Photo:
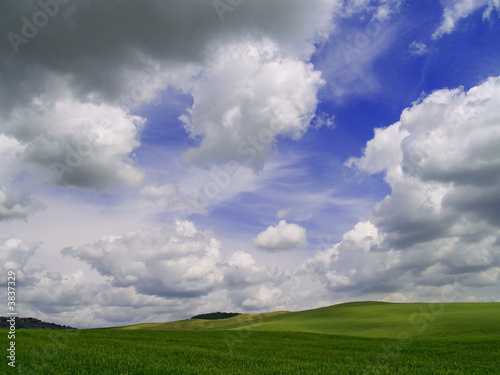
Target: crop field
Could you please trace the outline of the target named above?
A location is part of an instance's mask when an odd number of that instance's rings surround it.
[[[338,314],[346,309],[367,309],[371,304],[360,305],[348,304],[294,313],[274,313],[263,315],[244,315],[218,321],[183,321],[183,330],[176,330],[153,324],[114,328],[82,330],[39,330],[23,329],[16,332],[16,369],[11,369],[3,362],[2,373],[37,374],[296,374],[500,374],[500,333],[498,322],[500,308],[498,304],[450,304],[442,311],[433,305],[434,316],[429,312],[430,304],[374,304],[370,307],[386,308],[385,334],[376,338],[383,330],[366,330],[366,338],[361,335],[370,319],[380,320],[380,310],[371,309],[372,314],[357,317],[360,327],[351,326],[353,335],[298,332],[301,325],[318,329],[322,321],[326,332],[330,328],[329,322],[336,326],[342,318],[324,318],[336,310]],[[428,319],[426,329],[419,333],[418,329],[424,327],[421,319]],[[0,334],[6,346],[7,330],[2,330]],[[290,319],[287,332],[284,321],[287,315]],[[447,325],[456,322],[454,331]],[[296,314],[307,314],[300,320]],[[214,324],[226,327],[206,327]],[[389,321],[395,322],[391,331]],[[279,330],[270,329],[277,324]],[[344,318],[355,319],[350,314]],[[402,322],[405,316],[406,328]]]

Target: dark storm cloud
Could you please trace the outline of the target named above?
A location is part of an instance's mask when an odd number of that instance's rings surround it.
[[[18,104],[29,101],[32,96],[45,89],[46,80],[52,75],[65,76],[70,80],[71,86],[81,99],[91,93],[96,94],[95,98],[113,102],[130,89],[127,77],[144,70],[153,62],[172,66],[189,63],[203,64],[208,50],[215,48],[217,44],[229,42],[242,36],[271,37],[294,53],[307,55],[312,52],[311,45],[305,39],[314,39],[316,34],[324,31],[318,29],[318,9],[323,15],[326,28],[332,9],[332,1],[303,2],[299,1],[246,1],[226,13],[222,22],[212,1],[201,0],[191,1],[172,0],[168,1],[69,1],[43,1],[27,2],[5,1],[0,6],[0,43],[1,67],[0,86],[2,109],[8,113],[9,109]],[[46,23],[43,14],[48,15]]]

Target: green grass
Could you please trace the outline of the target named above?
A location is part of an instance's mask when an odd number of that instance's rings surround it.
[[[84,330],[71,335],[67,332],[43,330],[19,330],[17,339],[16,360],[18,368],[13,371],[2,362],[2,373],[35,374],[39,375],[78,374],[236,374],[448,374],[500,374],[500,337],[429,339],[431,338],[400,341],[385,339],[353,337],[293,332],[237,331],[151,331],[129,330]],[[64,334],[69,335],[65,340]]]
[[[129,326],[113,328],[115,329],[132,330],[186,330],[190,331],[195,330],[211,330],[230,329],[244,327],[250,325],[255,326],[261,323],[266,319],[271,317],[288,313],[289,312],[276,312],[257,314],[241,314],[237,316],[225,319],[215,320],[194,319],[190,319],[164,323],[147,323]]]
[[[457,303],[443,305],[415,304],[393,304],[366,302],[345,304],[298,312],[279,312],[263,314],[245,314],[222,320],[188,320],[175,322],[77,331],[19,329],[16,333],[16,369],[9,368],[5,355],[0,370],[2,374],[132,374],[371,374],[500,374],[500,303],[471,304]],[[1,344],[7,349],[7,330],[0,330]]]
[[[169,330],[202,330],[235,329],[242,327],[253,330],[272,331],[287,331],[318,333],[366,337],[374,337],[397,338],[401,332],[407,332],[413,336],[430,337],[474,336],[500,335],[500,303],[456,303],[440,304],[410,303],[406,304],[373,302],[356,302],[336,305],[315,309],[296,312],[283,312],[260,314],[243,314],[228,319],[218,320],[186,320],[164,323],[154,323],[122,327],[118,329]]]

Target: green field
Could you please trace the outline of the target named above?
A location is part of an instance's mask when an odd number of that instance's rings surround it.
[[[165,323],[154,323],[130,326],[121,328],[128,330],[134,329],[151,330],[194,330],[237,329],[241,327],[254,330],[321,333],[365,337],[397,338],[401,332],[407,332],[413,336],[429,337],[476,336],[500,335],[500,303],[457,303],[437,304],[415,303],[402,304],[377,302],[353,302],[297,312],[279,312],[263,314],[243,314],[232,318],[221,320],[201,320],[191,319]]]
[[[4,356],[1,373],[42,374],[310,374],[500,374],[500,303],[430,305],[424,304],[351,303],[298,312],[282,312],[259,315],[242,315],[218,321],[195,320],[112,328],[72,331],[50,330],[17,330],[16,335],[16,369],[10,369]],[[2,342],[7,346],[7,331],[1,330]]]

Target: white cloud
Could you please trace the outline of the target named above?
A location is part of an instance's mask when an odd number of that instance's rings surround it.
[[[298,222],[312,218],[323,226],[338,226],[355,208],[367,202],[339,198],[331,186],[310,188],[311,180],[290,187],[300,168],[290,163],[266,163],[278,137],[298,139],[312,126],[335,126],[332,114],[317,115],[318,92],[327,76],[338,99],[352,93],[366,94],[379,86],[371,64],[407,24],[390,16],[399,9],[401,1],[267,0],[244,1],[225,16],[222,24],[210,1],[162,1],[110,3],[91,0],[61,6],[61,12],[15,53],[8,41],[0,45],[0,156],[0,221],[16,235],[0,240],[0,259],[2,272],[14,267],[24,281],[22,312],[43,319],[86,327],[179,319],[209,311],[250,311],[301,308],[364,296],[413,299],[434,295],[456,280],[485,296],[493,295],[500,275],[498,188],[498,80],[491,80],[472,90],[440,90],[404,112],[398,123],[376,131],[361,157],[350,159],[349,164],[369,173],[383,172],[393,192],[376,206],[371,217],[364,219],[343,235],[342,241],[323,250],[297,267],[286,270],[268,265],[267,259],[278,263],[283,250],[307,245],[305,228],[283,221],[258,234],[253,243],[268,251],[252,254],[251,244],[226,248],[227,259],[221,255],[222,244],[213,232],[198,230],[192,221],[179,220],[167,227],[147,229],[160,218],[167,221],[184,206],[184,214],[203,213],[243,192],[258,192],[273,216]],[[169,84],[192,97],[194,105],[182,118],[198,144],[184,154],[188,169],[175,162],[162,164],[162,174],[135,156],[146,119],[133,114],[143,104],[152,102]],[[40,8],[36,3],[7,2],[0,16],[0,35],[21,31],[21,17],[30,17]],[[329,36],[339,19],[356,15],[368,21],[360,29],[341,30],[322,66],[308,63],[317,46]],[[477,5],[450,5],[441,33],[450,32]],[[51,204],[46,211],[31,215],[43,206],[37,199],[45,199]],[[328,208],[349,207],[334,219]],[[56,270],[33,261],[51,259]],[[488,18],[499,1],[493,0],[484,14]],[[410,48],[416,53],[425,52],[425,46],[417,43]],[[86,189],[92,192],[63,190],[58,187]],[[65,260],[53,250],[64,248]],[[179,156],[169,149],[169,161]],[[54,174],[55,163],[63,174]]]
[[[201,232],[196,230],[193,223],[185,221],[177,221],[174,228],[158,228],[147,230],[139,230],[118,236],[107,236],[78,248],[67,248],[62,251],[63,254],[79,259],[89,264],[102,275],[111,277],[113,284],[118,287],[126,287],[133,286],[138,293],[155,296],[182,298],[192,298],[208,294],[218,282],[217,278],[216,265],[219,260],[220,252],[220,242],[209,232]]]
[[[220,257],[220,243],[211,232],[198,231],[192,222],[178,219],[171,227],[138,230],[121,235],[106,236],[78,248],[64,248],[62,254],[86,262],[102,276],[97,278],[80,270],[65,273],[49,270],[44,266],[33,262],[33,258],[41,243],[28,244],[16,238],[5,238],[0,243],[0,269],[3,276],[12,268],[23,283],[23,299],[19,303],[19,310],[25,314],[60,323],[81,327],[105,326],[155,321],[164,321],[187,318],[198,313],[210,311],[256,311],[262,309],[270,309],[284,303],[286,296],[282,289],[283,285],[291,285],[289,275],[265,265],[258,265],[251,254],[236,250],[226,261]]]
[[[251,254],[240,251],[236,251],[231,257],[228,262],[229,265],[235,267],[239,267],[244,268],[253,267],[256,263],[254,259]]]
[[[28,216],[37,211],[44,209],[45,205],[37,199],[31,197],[29,193],[19,185],[14,182],[24,170],[22,164],[22,155],[26,147],[20,143],[15,139],[4,134],[0,133],[0,154],[2,158],[2,162],[0,166],[0,195],[0,221],[7,221],[19,219],[27,220]]]
[[[177,189],[175,185],[170,183],[165,184],[149,185],[141,189],[140,193],[143,196],[154,201],[164,199],[169,199],[174,197],[178,193]]]
[[[0,127],[5,133],[26,145],[22,156],[24,161],[43,168],[49,180],[60,185],[101,190],[120,185],[136,185],[141,182],[144,172],[132,166],[128,155],[139,146],[138,134],[144,121],[141,117],[127,115],[123,110],[104,104],[100,105],[75,101],[66,89],[39,95],[31,103],[13,111],[8,120],[3,122]]]
[[[401,161],[402,157],[402,152],[400,146],[400,141],[409,134],[405,131],[400,131],[399,123],[384,129],[378,128],[374,130],[375,135],[373,139],[367,142],[362,158],[350,158],[345,164],[350,167],[355,166],[364,171],[371,173],[377,173],[398,165]]]
[[[349,271],[356,268],[356,264],[368,267],[369,263],[363,260],[373,258],[373,255],[367,255],[369,252],[378,251],[383,248],[384,234],[379,232],[375,225],[369,221],[364,222],[360,222],[351,230],[344,234],[342,241],[329,248],[319,251],[313,257],[306,260],[299,268],[299,274],[304,272],[319,276],[321,278],[326,277],[326,280],[345,280],[345,276],[335,276],[334,270],[341,256],[345,258],[342,267],[348,266]],[[355,273],[349,273],[350,277]]]
[[[429,53],[429,50],[427,45],[421,42],[413,41],[409,46],[409,50],[412,55],[420,56],[425,54]]]
[[[251,292],[263,284],[278,284],[282,282],[283,274],[275,269],[273,270],[266,266],[258,265],[253,256],[249,253],[242,251],[236,251],[230,257],[223,269],[223,277],[224,287],[231,291],[231,297],[237,304],[241,304],[244,299],[242,296],[246,296],[251,295]]]
[[[205,136],[203,145],[189,153],[191,162],[200,164],[202,157],[212,161],[247,160],[236,152],[240,142],[236,137],[258,135],[264,121],[284,122],[286,128],[277,133],[297,138],[307,129],[316,104],[316,92],[321,80],[310,64],[305,63],[315,51],[314,43],[325,39],[331,31],[331,19],[337,0],[317,0],[307,3],[281,0],[271,3],[259,0],[243,4],[226,16],[222,25],[212,2],[198,1],[192,4],[176,0],[170,2],[167,8],[161,0],[139,5],[128,1],[120,4],[120,16],[115,18],[117,7],[96,1],[60,5],[48,25],[31,36],[24,35],[22,17],[30,18],[41,10],[38,3],[27,4],[9,3],[0,16],[0,31],[11,38],[1,45],[0,110],[3,114],[0,124],[0,132],[16,139],[26,148],[23,155],[24,161],[38,167],[31,170],[32,178],[64,186],[107,191],[122,186],[140,186],[145,173],[134,165],[133,153],[140,145],[140,131],[145,119],[130,114],[142,104],[150,102],[170,84],[195,96],[196,106],[191,110],[193,131]],[[243,91],[235,105],[225,108],[226,99],[211,98],[201,86],[207,78],[213,85],[224,81],[226,85],[218,92],[231,98],[233,94],[231,83],[223,79],[232,75],[218,70],[232,61],[225,61],[225,46],[231,45],[234,53],[226,57],[243,66],[232,70],[233,75]],[[226,145],[215,139],[222,123],[229,124],[237,123],[240,109],[246,117],[239,126],[235,124],[235,138]],[[283,89],[296,92],[279,97],[270,92],[266,93],[267,80],[281,69],[285,71],[284,82],[275,81],[272,90]],[[257,145],[257,156],[251,165],[260,170],[271,145],[267,143],[262,151]],[[219,113],[212,116],[198,113],[200,106],[211,105],[213,99],[220,103]],[[260,56],[260,40],[266,40],[273,50],[271,56]],[[169,194],[147,187],[142,192],[148,197]],[[262,113],[255,129],[247,111]],[[300,80],[297,85],[287,85],[289,74]],[[245,64],[249,48],[258,53]],[[12,34],[25,38],[21,44],[12,41]],[[214,143],[222,146],[212,152],[205,145]],[[252,95],[264,95],[262,101],[251,99]],[[3,215],[26,217],[27,212]],[[187,13],[194,22],[183,22]],[[183,42],[179,43],[178,35],[183,35]],[[276,112],[283,109],[291,113]]]
[[[0,221],[5,221],[19,219],[26,219],[31,214],[37,211],[43,210],[46,207],[43,203],[24,194],[19,193],[0,185]]]
[[[203,75],[195,84],[193,91],[194,105],[189,111],[189,116],[182,117],[191,136],[203,136],[200,146],[188,150],[182,157],[186,162],[198,165],[206,165],[211,162],[222,164],[233,161],[251,165],[256,170],[261,170],[277,136],[282,135],[298,140],[308,128],[316,110],[318,89],[324,83],[319,72],[314,70],[312,65],[286,56],[281,52],[276,44],[268,39],[261,42],[251,41],[230,45],[218,50],[211,68],[206,70]]]
[[[305,246],[307,243],[306,232],[305,228],[293,223],[288,224],[285,220],[281,220],[276,227],[270,226],[264,231],[260,233],[254,238],[253,243],[256,246],[271,251],[276,251],[295,248]]]
[[[466,92],[461,89],[436,91],[402,113],[400,121],[384,129],[376,130],[374,139],[369,141],[362,157],[350,160],[350,164],[370,173],[385,171],[385,179],[392,189],[392,193],[374,207],[371,223],[360,223],[351,231],[344,235],[343,241],[330,249],[321,252],[302,266],[310,272],[323,271],[318,275],[332,292],[364,296],[376,293],[397,293],[413,291],[414,298],[420,294],[438,296],[440,286],[457,283],[470,288],[492,287],[498,283],[498,268],[500,264],[500,249],[498,245],[500,160],[498,152],[500,148],[500,77],[492,78]]]
[[[368,12],[372,14],[373,19],[381,19],[383,20],[390,16],[394,12],[398,11],[402,3],[402,0],[381,0],[377,1],[369,0],[350,0],[345,2],[345,6],[341,11],[342,16],[347,18],[351,17],[357,13]]]
[[[276,301],[280,299],[283,293],[280,289],[276,288],[270,288],[266,286],[261,286],[255,290],[251,297],[244,300],[241,305],[247,310],[263,310],[273,308],[271,307],[275,305]]]
[[[176,220],[175,227],[176,232],[182,236],[191,238],[195,236],[198,231],[197,230],[193,222],[185,220]]]
[[[282,219],[286,217],[290,212],[290,209],[282,209],[277,212],[276,217],[278,219]]]
[[[90,98],[111,103],[133,101],[131,107],[152,99],[158,91],[171,83],[184,88],[189,87],[189,79],[205,62],[207,52],[218,46],[249,35],[256,38],[269,37],[296,57],[307,58],[315,51],[314,42],[324,39],[331,30],[331,17],[338,4],[338,0],[316,0],[305,3],[301,1],[278,0],[271,3],[261,0],[242,3],[220,21],[212,2],[197,0],[192,4],[181,0],[172,0],[167,7],[163,1],[153,1],[143,4],[127,1],[117,5],[93,1],[61,5],[57,13],[47,25],[30,37],[23,35],[21,17],[31,19],[40,9],[37,3],[24,4],[8,3],[0,16],[0,31],[3,36],[13,33],[25,39],[25,43],[10,43],[7,39],[0,47],[0,53],[4,58],[1,63],[4,74],[0,80],[0,101],[5,109],[30,101],[32,96],[45,88],[48,78],[55,73],[69,77],[76,97],[86,100]],[[183,42],[179,42],[179,35],[183,35]],[[189,15],[190,22],[185,22]],[[88,32],[90,25],[93,32]]]
[[[444,9],[441,23],[437,29],[433,32],[432,39],[438,39],[444,35],[448,34],[454,31],[459,20],[467,17],[474,12],[487,5],[487,7],[483,13],[483,18],[488,19],[494,9],[500,10],[500,2],[497,0],[459,0],[455,1],[442,1]]]
[[[491,15],[492,12],[496,9],[500,17],[500,0],[489,0],[488,5],[488,6],[483,13],[483,19],[490,19]]]
[[[19,281],[28,283],[26,277],[30,275],[26,271],[28,259],[34,254],[36,250],[42,243],[38,242],[28,244],[17,238],[4,238],[6,237],[0,239],[0,268],[2,280],[2,286],[7,280],[7,271],[14,271],[18,280]]]

